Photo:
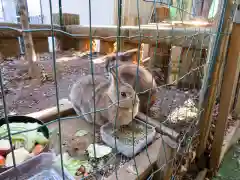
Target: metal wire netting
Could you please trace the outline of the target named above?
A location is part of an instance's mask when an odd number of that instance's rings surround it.
[[[174,154],[170,159],[167,154],[169,150],[169,140],[159,132],[157,138],[163,140],[162,146],[157,150],[163,152],[163,157],[158,157],[158,159],[162,159],[166,161],[156,170],[152,170],[147,179],[150,180],[156,174],[169,165],[173,166],[172,179],[176,179],[180,177],[179,173],[184,172],[183,168],[189,159],[189,154],[196,150],[197,142],[197,137],[199,133],[197,126],[201,114],[204,110],[199,99],[200,89],[204,91],[208,89],[208,80],[204,79],[204,67],[208,67],[211,71],[214,61],[214,52],[208,52],[208,56],[212,57],[207,62],[206,49],[205,38],[209,40],[211,36],[220,36],[215,30],[202,32],[199,27],[199,32],[191,36],[185,36],[183,43],[188,42],[189,44],[185,51],[185,55],[180,54],[177,63],[178,69],[185,68],[181,64],[182,59],[192,55],[192,58],[186,72],[180,72],[181,76],[176,78],[170,83],[166,83],[167,76],[158,86],[157,91],[159,100],[150,108],[151,96],[148,97],[148,105],[147,109],[150,109],[147,114],[145,121],[148,122],[148,117],[158,120],[162,125],[170,128],[179,135],[173,144]],[[89,41],[90,39],[89,66],[90,74],[92,77],[93,111],[83,113],[82,115],[71,117],[61,117],[60,113],[59,94],[59,89],[58,85],[57,72],[55,44],[52,43],[52,49],[53,69],[56,101],[56,105],[58,114],[57,119],[49,122],[37,128],[38,129],[56,122],[58,123],[59,135],[59,143],[62,177],[65,180],[64,171],[64,161],[62,156],[63,152],[62,143],[62,130],[61,125],[63,121],[67,121],[77,117],[81,119],[88,114],[93,114],[93,136],[96,137],[98,133],[96,123],[96,113],[106,110],[115,105],[119,106],[119,80],[116,81],[116,91],[117,101],[103,109],[96,108],[95,80],[94,63],[92,47],[93,39],[101,38],[106,40],[114,37],[101,37],[93,36],[92,27],[92,1],[88,0],[89,10]],[[56,31],[73,38],[80,37],[86,37],[86,35],[80,34],[71,34],[65,31],[54,28],[52,13],[52,2],[49,0],[51,23],[51,29],[31,29],[25,30],[9,27],[0,27],[3,30],[9,29],[20,32],[51,31],[51,36],[52,42],[54,42],[54,36]],[[12,156],[14,167],[16,167],[16,162],[13,150],[13,144],[11,136],[21,133],[37,130],[33,129],[21,132],[11,133],[8,119],[7,104],[5,99],[2,70],[0,80],[2,95],[5,121],[7,125],[8,132],[8,136],[2,136],[1,139],[9,139],[12,151]],[[125,38],[121,35],[122,25],[122,1],[118,0],[118,18],[116,40],[117,45],[116,58],[116,62],[114,66],[118,79],[119,56],[121,42],[121,38]],[[137,21],[139,34],[134,35],[138,38],[137,68],[135,86],[135,92],[139,84],[139,77],[140,55],[141,46],[143,37],[141,30],[139,0],[137,0]],[[99,177],[99,172],[102,179],[105,175],[100,173],[104,167],[99,168],[96,164],[96,139],[93,137],[94,160],[91,161],[93,170],[89,177]],[[182,37],[161,37],[159,34],[159,24],[156,22],[156,36],[157,38],[155,46],[153,59],[157,59],[157,50],[161,39],[176,39]],[[167,3],[168,7],[175,7],[180,13],[186,13],[192,16],[196,16],[196,14],[187,11],[183,6],[183,2],[177,1],[177,5],[173,5],[169,2]],[[198,34],[205,34],[204,38],[198,43],[202,45],[199,50],[192,51],[194,47],[192,44]],[[115,144],[114,152],[110,159],[119,157],[127,159],[118,151],[116,135],[114,136]],[[136,156],[133,156],[133,170],[139,180],[140,178],[138,166],[136,160]],[[119,179],[120,174],[118,172],[119,162],[114,161],[112,173],[115,173],[115,178]],[[166,63],[157,67],[163,70],[175,65],[170,60]],[[162,2],[153,1],[153,22],[157,19],[156,14],[157,4]],[[196,76],[199,81],[196,83],[186,83],[191,76]],[[148,150],[148,143],[145,149],[148,159],[149,165],[157,162],[152,162]],[[135,148],[134,144],[135,140],[134,132],[132,132],[132,140],[133,144],[132,149],[134,155]],[[214,19],[217,20],[223,18],[219,10]],[[116,129],[116,123],[119,112],[117,108],[114,123]],[[145,123],[145,139],[148,136],[147,123]],[[59,7],[60,15],[62,10],[61,3],[59,3]],[[219,24],[217,31],[221,31],[221,24]],[[210,46],[215,48],[218,41]],[[138,94],[153,90],[149,89]],[[155,73],[150,68],[151,74]],[[60,24],[62,24],[62,18],[60,18]],[[174,26],[171,33],[174,34]],[[124,37],[130,40],[132,37]],[[135,94],[134,100],[135,102],[137,94]],[[189,55],[190,50],[193,54]],[[132,113],[132,120],[134,118]],[[225,8],[223,3],[222,7]],[[166,2],[161,4],[166,4]]]

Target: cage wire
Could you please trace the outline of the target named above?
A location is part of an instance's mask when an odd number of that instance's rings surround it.
[[[199,93],[202,85],[207,91],[209,82],[201,82],[185,85],[183,80],[192,76],[196,76],[203,81],[204,71],[204,66],[210,66],[209,71],[211,71],[214,64],[214,56],[216,56],[216,49],[222,24],[222,19],[217,30],[217,36],[215,44],[212,45],[214,48],[213,52],[207,52],[213,54],[208,63],[206,61],[207,50],[205,48],[204,39],[213,36],[215,32],[203,32],[199,30],[196,34],[189,36],[187,34],[183,40],[189,42],[189,46],[185,51],[185,55],[180,54],[178,57],[178,75],[181,69],[182,58],[186,58],[192,55],[191,61],[186,73],[176,79],[170,83],[166,83],[166,76],[163,83],[157,87],[158,101],[150,108],[151,97],[149,92],[147,107],[151,111],[147,111],[146,122],[148,122],[148,117],[157,119],[164,125],[173,129],[182,135],[177,143],[175,156],[170,159],[167,158],[166,152],[167,144],[163,143],[163,148],[159,147],[164,153],[165,164],[157,169],[153,169],[147,179],[150,180],[165,167],[169,164],[173,164],[173,170],[172,179],[177,179],[181,177],[179,174],[183,171],[184,166],[189,159],[189,154],[196,150],[197,142],[197,137],[199,133],[197,126],[199,118],[205,107],[199,106]],[[52,52],[54,80],[56,99],[56,103],[58,115],[56,120],[51,121],[37,128],[25,131],[15,133],[11,133],[9,123],[7,105],[4,90],[2,71],[0,68],[0,81],[2,94],[5,122],[7,125],[8,135],[0,137],[3,139],[9,139],[10,142],[14,167],[16,167],[16,162],[13,147],[12,136],[17,134],[35,130],[53,123],[57,122],[59,131],[59,142],[62,177],[65,180],[64,172],[64,168],[62,144],[62,130],[61,125],[62,121],[66,121],[76,118],[82,118],[88,114],[93,114],[93,131],[94,135],[93,142],[94,148],[93,172],[88,177],[95,177],[102,169],[97,167],[96,148],[96,138],[97,134],[96,123],[96,113],[102,111],[107,110],[112,106],[117,104],[119,108],[119,84],[116,80],[116,90],[117,102],[113,102],[113,104],[103,109],[97,109],[95,100],[96,98],[94,75],[95,77],[92,46],[92,41],[97,38],[108,39],[113,37],[97,37],[93,35],[92,28],[92,8],[91,0],[88,1],[89,9],[89,38],[90,42],[89,65],[90,73],[92,77],[93,89],[92,89],[94,105],[93,112],[84,113],[80,116],[68,117],[61,117],[60,113],[58,81],[57,76],[56,54],[54,40],[54,33],[59,32],[72,38],[83,37],[87,35],[79,34],[73,34],[54,28],[52,13],[52,2],[49,0],[51,23],[51,29],[29,29],[25,30],[9,27],[0,27],[0,29],[9,29],[21,32],[51,31],[52,45],[53,52]],[[166,4],[171,8],[175,8],[180,15],[182,22],[184,13],[193,16],[197,15],[190,12],[184,7],[183,1],[177,1],[175,5],[170,1],[164,2],[153,0],[153,12],[152,22],[156,22],[157,18],[156,14],[157,4]],[[114,67],[118,78],[118,73],[120,45],[122,38],[128,38],[121,35],[122,19],[122,12],[123,4],[122,0],[118,0],[118,19],[116,39],[117,44],[116,63]],[[135,92],[139,85],[139,77],[140,55],[142,40],[145,36],[141,33],[139,0],[137,0],[137,18],[138,34],[134,37],[138,37],[137,69],[136,71]],[[161,37],[158,32],[160,24],[156,23],[156,34],[157,38],[153,54],[154,54],[153,60],[157,58],[157,50],[161,39],[170,39],[172,40],[183,37]],[[202,39],[200,51],[194,50],[191,55],[188,54],[195,47],[192,44],[196,36],[205,33],[205,38]],[[112,158],[119,156],[126,159],[117,149],[116,135],[115,138],[115,144],[114,153]],[[119,175],[117,172],[119,165],[117,161],[114,161],[114,167],[112,173],[115,173],[116,179],[119,179]],[[168,59],[168,63],[157,67],[161,69],[166,69],[174,65],[172,61]],[[63,26],[62,11],[62,5],[61,0],[59,1],[60,25]],[[134,170],[139,180],[139,174],[138,165],[133,155],[134,166]],[[146,151],[149,163],[152,164],[150,156],[148,150],[148,143],[143,151]],[[220,9],[213,20],[223,18]],[[135,139],[134,132],[132,131],[133,154],[135,150]],[[145,123],[145,133],[146,143],[148,134],[147,123]],[[117,109],[114,126],[116,129],[116,123],[119,111]],[[172,28],[172,33],[174,36],[174,28]],[[158,138],[163,138],[160,133]],[[177,101],[181,105],[186,107],[180,107]],[[149,89],[144,92],[153,91]],[[133,100],[136,101],[136,94]],[[152,75],[154,73],[150,68]],[[152,39],[152,36],[147,37]],[[225,6],[222,7],[224,11]],[[154,79],[151,80],[153,84]],[[134,118],[132,113],[132,120]]]

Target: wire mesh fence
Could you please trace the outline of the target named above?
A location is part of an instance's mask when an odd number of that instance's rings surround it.
[[[79,178],[108,179],[122,179],[118,169],[125,168],[134,178],[142,179],[143,169],[141,165],[141,153],[144,152],[148,164],[152,169],[146,179],[151,180],[154,176],[158,177],[167,176],[172,179],[190,179],[194,177],[187,177],[186,172],[189,165],[194,161],[198,142],[199,131],[198,126],[200,116],[206,107],[203,107],[200,101],[200,93],[207,90],[206,73],[205,67],[213,66],[214,60],[209,50],[210,46],[217,47],[216,43],[208,45],[210,38],[216,35],[214,30],[205,32],[201,30],[190,36],[186,35],[181,44],[189,44],[185,47],[167,46],[167,53],[159,52],[162,39],[171,39],[171,43],[180,37],[174,37],[176,27],[172,26],[171,37],[162,37],[159,33],[160,24],[156,23],[156,35],[150,35],[158,38],[151,48],[152,57],[151,63],[145,66],[153,76],[151,78],[152,87],[155,82],[157,87],[140,90],[142,74],[140,69],[144,67],[141,63],[141,46],[145,38],[142,34],[140,21],[141,13],[139,6],[140,0],[136,0],[138,33],[133,36],[137,39],[137,61],[134,71],[134,79],[132,87],[121,79],[120,70],[123,63],[120,59],[125,56],[121,53],[122,33],[122,0],[117,1],[118,10],[117,33],[114,37],[101,37],[95,36],[92,27],[92,1],[88,0],[89,12],[89,31],[88,38],[90,43],[87,61],[88,67],[85,74],[73,84],[79,92],[74,92],[74,96],[70,97],[73,107],[77,114],[70,117],[61,117],[59,97],[61,89],[58,74],[56,45],[52,43],[52,51],[51,55],[53,78],[56,99],[57,115],[56,119],[33,128],[25,127],[25,131],[14,130],[14,126],[8,111],[5,92],[3,72],[1,67],[0,78],[4,115],[2,120],[5,127],[0,126],[0,134],[1,140],[9,140],[11,152],[12,166],[18,169],[16,174],[12,173],[11,178],[25,179],[35,175],[36,168],[28,174],[22,171],[29,169],[31,165],[23,165],[21,171],[18,165],[19,155],[16,151],[16,139],[21,139],[19,133],[29,137],[31,132],[35,132],[39,129],[48,126],[49,130],[53,123],[57,124],[57,129],[50,133],[50,147],[55,147],[54,151],[59,154],[55,160],[60,167],[59,172],[62,179],[69,179],[65,169]],[[92,40],[99,38],[103,40],[116,38],[116,57],[107,69],[107,76],[103,64],[98,71],[95,63]],[[56,29],[53,22],[52,2],[49,0],[51,29],[21,29],[9,27],[0,27],[0,29],[8,29],[21,32],[51,31],[51,37],[53,43],[57,32],[72,38],[86,37],[86,34],[72,34],[61,29]],[[77,126],[84,119],[91,122],[90,130],[77,131],[83,135],[71,138],[65,143],[65,136],[75,131],[65,127],[74,119],[79,119],[71,127]],[[85,157],[70,167],[67,161],[65,145],[75,152],[83,153]],[[190,7],[185,8],[182,1],[178,1],[166,4],[181,12],[195,16]],[[44,170],[50,169],[51,157],[42,155],[42,164],[36,167]],[[145,114],[137,113],[136,109],[142,96],[145,96]],[[131,115],[127,121],[132,123],[129,130],[124,126],[119,129],[119,123],[123,125],[130,124],[118,121]],[[153,22],[157,21],[156,5],[162,2],[153,1],[153,18]],[[24,146],[35,143],[36,139],[25,139]],[[87,131],[92,131],[91,142],[86,141]],[[168,55],[170,51],[179,51],[174,59]],[[104,123],[99,123],[104,117],[111,122],[109,126]],[[213,17],[217,22],[221,17],[221,10]],[[161,142],[155,149],[148,150],[156,141]],[[194,38],[201,33],[205,35],[199,42]],[[128,149],[130,157],[125,156],[122,151]],[[206,17],[205,10],[197,15]],[[151,125],[158,123],[156,130]],[[157,164],[157,169],[154,170],[152,164]],[[156,96],[152,106],[152,96]],[[103,98],[109,98],[110,103],[104,100]],[[125,133],[124,137],[121,143],[121,135]],[[197,41],[200,47],[193,45]],[[130,105],[123,101],[131,101]],[[43,179],[43,177],[35,177],[35,179]],[[192,5],[200,6],[199,2]],[[153,133],[156,139],[150,137]],[[7,178],[5,173],[1,177]],[[99,124],[103,125],[100,131]],[[180,18],[183,22],[183,14]],[[141,151],[136,155],[135,151]],[[103,105],[98,102],[104,101]],[[153,156],[154,152],[158,155]]]

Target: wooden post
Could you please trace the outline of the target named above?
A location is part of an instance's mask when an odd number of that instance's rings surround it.
[[[233,90],[231,98],[230,111],[234,111],[235,110],[234,103],[235,103],[237,98],[238,98],[239,91],[238,87],[239,89],[239,76],[240,70],[238,70],[235,77],[234,81]],[[240,53],[239,56],[238,61],[240,61]],[[233,113],[234,115],[234,112]]]
[[[239,77],[240,79],[240,75],[238,78],[237,88],[239,88],[235,90],[238,91],[236,93],[236,97],[233,109],[234,109],[233,113],[234,111],[234,116],[238,118],[240,117],[240,90],[239,89],[240,81]],[[240,62],[240,57],[239,60]]]
[[[100,40],[100,53],[103,54],[108,54],[114,52],[114,42],[107,41],[101,40]]]
[[[23,32],[24,43],[25,47],[25,57],[28,63],[29,69],[29,73],[30,77],[35,78],[38,76],[38,73],[36,73],[37,69],[38,69],[35,63],[36,61],[36,55],[34,47],[34,45],[31,32]],[[30,29],[29,26],[28,15],[27,4],[27,0],[20,0],[18,1],[20,18],[21,25],[23,30],[27,30]]]
[[[179,61],[181,57],[182,51],[182,47],[174,46],[172,46],[171,51],[171,57],[168,69],[168,75],[167,82],[168,84],[173,83],[176,85],[177,85],[177,80],[179,77],[179,63],[180,63]]]
[[[79,14],[77,14],[63,13],[62,16],[63,24],[61,25],[60,18],[61,14],[60,16],[60,13],[53,13],[53,23],[56,24],[60,25],[60,26],[64,25],[64,26],[69,25],[79,25],[80,23],[80,19]]]
[[[203,66],[201,69],[201,64],[202,66],[205,62],[204,56],[205,52],[205,50],[203,49],[183,48],[182,49],[179,65],[179,71],[178,78],[180,78],[178,82],[178,87],[183,88],[187,88],[200,89],[201,87],[201,78],[199,74],[201,74],[199,72],[203,71]]]
[[[232,93],[234,90],[234,83],[236,74],[239,72],[239,63],[238,61],[240,49],[239,50],[240,44],[240,38],[239,34],[240,30],[240,24],[234,24],[236,23],[233,24],[232,33],[230,39],[230,41],[226,63],[224,71],[223,80],[221,90],[220,101],[219,110],[219,114],[216,122],[217,122],[215,131],[210,162],[210,167],[214,172],[219,166],[219,162],[223,143],[225,128],[226,130],[227,121],[231,103],[231,99]]]
[[[156,20],[157,22],[156,23],[166,20],[168,20],[170,13],[170,9],[166,6],[159,6],[161,7],[156,7]]]
[[[229,18],[231,13],[232,1],[228,0],[224,16],[224,22],[222,28],[222,32],[218,32],[223,34],[225,34],[219,37],[220,48],[216,48],[218,49],[216,57],[216,63],[214,64],[210,86],[207,94],[205,98],[205,88],[202,92],[202,96],[201,94],[202,100],[204,96],[204,98],[203,103],[202,101],[201,105],[204,109],[204,110],[200,117],[199,125],[200,130],[199,145],[197,151],[197,158],[200,158],[202,154],[203,154],[205,150],[209,132],[212,120],[212,111],[215,104],[217,86],[221,69],[223,63],[225,58],[228,45],[229,36],[225,35],[229,33],[231,28],[229,21]],[[211,54],[209,54],[207,58],[211,59]],[[205,77],[207,80],[208,76],[208,72]],[[207,89],[208,88],[208,84],[206,84]]]
[[[164,148],[164,150],[163,151],[159,151],[157,163],[156,164],[158,169],[161,168],[161,169],[156,175],[157,178],[155,179],[162,180],[170,180],[172,176],[173,170],[174,161],[177,154],[177,143],[171,139],[167,136],[162,136],[163,141],[162,141]]]
[[[168,74],[168,67],[170,55],[170,45],[165,44],[163,43],[159,43],[157,46],[153,45],[150,46],[150,55],[151,59],[149,63],[149,69],[156,68],[161,68],[164,74],[164,79],[166,84],[167,80]],[[155,53],[156,50],[156,55]]]
[[[113,23],[114,25],[118,25],[118,0],[114,0],[114,10]]]

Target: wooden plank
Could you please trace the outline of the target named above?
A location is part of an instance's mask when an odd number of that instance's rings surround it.
[[[177,85],[177,81],[179,77],[179,65],[182,52],[182,47],[174,46],[172,46],[171,51],[170,61],[172,61],[169,64],[168,71],[168,75],[167,82],[168,84],[172,84]]]
[[[224,138],[224,133],[226,128],[229,111],[230,110],[232,91],[233,93],[234,82],[238,67],[238,61],[240,42],[240,38],[239,34],[240,30],[240,24],[233,24],[232,33],[230,39],[230,43],[229,45],[227,59],[225,67],[223,76],[223,80],[221,90],[219,109],[219,114],[217,119],[216,130],[215,130],[213,143],[211,157],[210,162],[210,166],[215,172],[219,166],[221,151]]]
[[[203,169],[205,170],[200,171],[197,176],[195,180],[204,180],[207,173],[207,169]]]
[[[141,25],[140,30],[138,26],[121,26],[121,37],[124,41],[128,41],[132,43],[139,43],[139,38],[138,36],[140,32],[142,36],[142,43],[152,44],[156,44],[156,39],[160,43],[165,43],[169,45],[171,44],[176,46],[189,47],[189,41],[191,41],[191,46],[193,47],[204,48],[208,46],[209,37],[209,33],[213,30],[211,28],[195,27],[189,27],[183,28],[179,27],[175,27],[171,25],[159,25],[159,27],[152,25]],[[104,40],[115,41],[117,32],[117,26],[92,26],[93,38],[96,39],[100,39]],[[85,38],[89,36],[89,26],[83,26],[71,25],[66,27],[66,31],[71,34],[80,35],[78,38]],[[165,38],[170,37],[172,38]]]
[[[113,14],[114,12],[113,17],[113,21],[114,23],[112,24],[117,25],[118,23],[118,0],[114,0],[114,10]]]
[[[103,54],[108,54],[113,52],[114,47],[113,42],[103,41],[105,40],[100,40],[100,53]]]
[[[63,13],[62,16],[63,20],[63,24],[64,26],[67,25],[79,25],[80,23],[80,18],[79,14],[65,13]],[[54,13],[52,14],[53,18],[53,23],[59,25],[60,25],[60,20],[59,13]]]
[[[157,132],[161,134],[166,135],[177,141],[180,136],[180,134],[172,129],[167,127],[168,126],[166,126],[158,121],[151,118],[140,112],[139,112],[136,117],[142,121],[143,121],[155,127]]]
[[[235,126],[230,127],[228,131],[229,132],[225,137],[224,135],[223,145],[221,151],[220,159],[219,162],[219,166],[222,161],[224,157],[224,156],[228,151],[231,147],[233,145],[237,143],[237,142],[240,138],[240,129],[239,124],[240,126],[240,120],[237,120],[234,125]]]
[[[160,169],[156,175],[157,179],[162,180],[170,180],[172,176],[174,164],[174,161],[177,154],[177,147],[178,147],[176,142],[172,141],[169,137],[165,137],[164,135],[163,139],[164,149],[159,151],[158,154],[158,159],[156,165],[157,165],[157,169]]]
[[[21,23],[12,23],[4,22],[0,22],[0,27],[7,27],[16,28],[20,30],[21,30]],[[29,24],[31,30],[32,29],[50,29],[51,27],[51,25],[47,24]],[[54,29],[60,29],[60,26],[56,25],[54,25]]]
[[[239,73],[236,74],[235,79],[233,90],[234,90],[232,94],[231,101],[231,110],[233,111],[233,115],[236,117],[240,116],[239,115],[239,107],[236,106],[239,106],[239,94],[240,96],[239,92],[240,78],[239,74],[240,75],[240,67],[239,67],[238,66],[238,71]],[[240,62],[240,54],[239,52],[238,62]],[[237,112],[238,110],[238,114]],[[240,63],[239,65],[240,66]]]
[[[0,37],[18,37],[22,35],[21,23],[10,23],[0,22]],[[32,32],[32,36],[35,37],[47,37],[51,36],[51,25],[45,24],[30,24],[28,28],[34,30],[34,32]],[[54,29],[56,30],[60,30],[60,27],[56,25],[54,25]],[[60,33],[59,32],[55,32],[55,35],[60,35]],[[44,29],[40,31],[36,31],[39,30],[42,29]]]
[[[0,52],[3,58],[6,57],[12,57],[20,55],[20,49],[19,40],[16,38],[0,38]]]
[[[239,88],[238,85],[239,81],[238,77],[239,79],[240,67],[240,63],[238,63],[237,71],[238,73],[237,72],[234,78],[234,80],[233,91],[231,97],[231,102],[230,107],[231,111],[234,110],[235,97],[236,99],[238,96],[238,92],[237,88]],[[238,58],[238,62],[240,62],[240,54],[239,52]]]
[[[217,90],[217,86],[221,70],[222,65],[224,61],[225,57],[227,53],[229,36],[225,35],[221,35],[219,40],[220,46],[218,49],[216,57],[216,61],[213,68],[211,80],[209,89],[208,84],[204,84],[202,90],[200,97],[200,104],[204,109],[203,113],[201,113],[199,124],[200,133],[199,142],[200,140],[199,145],[197,149],[197,158],[200,158],[203,153],[204,153],[206,146],[209,133],[212,120],[212,111],[215,104],[216,94]],[[231,33],[231,24],[229,18],[231,12],[232,2],[231,0],[228,0],[226,9],[224,17],[224,22],[222,28],[222,33],[225,34],[229,34],[230,31]],[[203,78],[207,81],[209,75],[206,71],[206,76]],[[210,60],[211,58],[212,52],[209,52],[208,57]],[[205,96],[205,91],[207,87],[208,89],[206,97]],[[205,70],[207,71],[208,67],[208,65]],[[207,59],[207,63],[211,63],[208,61]],[[214,42],[213,38],[211,40]]]
[[[166,6],[159,6],[161,7],[156,7],[156,21],[159,22],[166,20],[168,20],[170,13],[170,8]]]
[[[236,95],[236,100],[234,108],[234,116],[238,117],[239,119],[240,115],[240,92],[238,88],[238,91]],[[240,82],[240,78],[238,81]],[[238,85],[239,87],[239,84]]]
[[[125,20],[130,18],[132,22],[129,23],[132,25],[134,24],[132,23],[138,24],[137,20],[138,14],[138,9],[140,13],[140,24],[146,24],[148,20],[152,9],[152,4],[154,4],[150,2],[141,1],[123,0],[122,13],[122,17],[124,17],[124,21]],[[128,18],[125,18],[126,17]]]
[[[49,52],[48,38],[47,37],[45,38],[33,38],[33,41],[36,53],[40,53]]]
[[[135,157],[135,159],[137,166],[138,171],[139,179],[146,179],[147,173],[148,171],[152,169],[154,164],[156,163],[158,155],[157,151],[163,151],[162,140],[163,139],[159,138],[149,146],[148,145],[148,149],[149,159],[148,158],[147,153],[144,149],[140,154]],[[117,171],[118,180],[130,180],[138,179],[137,175],[135,173],[131,173],[129,169],[134,166],[134,160],[132,160],[128,162],[122,167]],[[106,180],[116,180],[116,174],[114,173],[107,178],[104,179]],[[152,164],[148,163],[150,158],[150,160]],[[135,170],[134,167],[133,170]]]
[[[57,118],[58,111],[56,106],[41,111],[28,114],[25,116],[28,116],[42,120],[44,122],[48,122]],[[75,114],[75,113],[72,106],[70,101],[67,99],[61,99],[60,101],[59,99],[60,111],[60,115],[61,117],[66,116],[70,114]]]

